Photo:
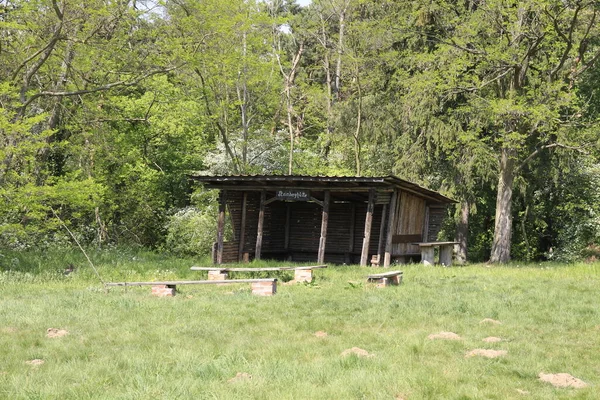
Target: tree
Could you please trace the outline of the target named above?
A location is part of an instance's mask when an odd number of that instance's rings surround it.
[[[424,23],[416,33],[424,37],[432,46],[429,56],[420,58],[425,62],[418,74],[418,80],[429,81],[440,95],[437,103],[441,112],[459,114],[459,120],[474,135],[474,143],[485,146],[488,154],[497,159],[497,192],[495,225],[490,262],[507,262],[510,258],[512,226],[512,206],[514,181],[526,165],[543,151],[579,151],[589,144],[589,138],[580,121],[585,110],[576,95],[576,89],[582,72],[588,69],[599,56],[596,44],[600,32],[596,23],[598,9],[595,2],[585,1],[566,2],[553,0],[511,2],[497,1],[455,3],[449,2],[418,4],[418,14]]]

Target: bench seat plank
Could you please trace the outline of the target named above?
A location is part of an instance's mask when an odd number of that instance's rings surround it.
[[[167,285],[179,285],[202,284],[220,284],[243,283],[270,282],[276,282],[278,278],[269,278],[267,279],[245,279],[223,280],[199,280],[177,281],[167,281],[145,282],[121,282],[105,283],[105,286],[144,286]]]
[[[327,265],[317,265],[315,266],[287,267],[276,267],[254,268],[230,268],[226,267],[222,268],[218,267],[204,267],[192,266],[190,269],[194,271],[210,271],[233,272],[264,272],[279,271],[302,270],[309,270],[316,269],[327,268]]]
[[[371,274],[366,277],[369,279],[373,279],[388,278],[393,277],[398,275],[402,275],[404,273],[401,271],[391,271],[389,272],[382,273],[376,274]]]

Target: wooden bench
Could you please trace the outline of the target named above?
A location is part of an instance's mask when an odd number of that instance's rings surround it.
[[[327,268],[327,265],[317,265],[313,266],[283,267],[246,268],[211,267],[206,267],[192,266],[190,270],[197,271],[208,271],[208,280],[227,280],[229,272],[265,272],[294,271],[294,280],[297,282],[312,282],[313,278],[312,269],[318,269]]]
[[[434,265],[434,251],[436,247],[439,247],[439,263],[444,266],[448,267],[452,265],[453,246],[460,243],[458,242],[453,242],[450,241],[446,242],[431,242],[413,243],[419,246],[421,251],[421,260],[424,265]]]
[[[376,274],[372,274],[367,276],[367,281],[372,283],[376,283],[376,287],[385,287],[391,285],[399,285],[402,281],[403,271],[391,271],[383,273]]]
[[[268,279],[247,279],[225,280],[199,280],[177,281],[138,282],[124,282],[106,283],[105,287],[120,287],[135,286],[152,286],[152,294],[156,296],[163,297],[169,296],[171,297],[175,295],[177,285],[211,284],[251,283],[252,291],[253,295],[270,296],[276,293],[277,285],[277,278],[270,278]]]

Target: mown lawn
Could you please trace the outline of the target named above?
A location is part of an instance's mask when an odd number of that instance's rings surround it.
[[[397,267],[405,272],[402,286],[379,289],[364,282],[366,274],[383,270],[341,265],[317,271],[314,284],[280,285],[276,296],[264,298],[252,296],[248,284],[220,286],[181,286],[175,298],[153,298],[149,288],[113,288],[107,293],[78,253],[51,254],[25,254],[3,254],[0,263],[0,398],[13,399],[174,399],[600,399],[600,264],[555,264],[435,268],[411,265]],[[187,270],[198,261],[113,251],[91,255],[104,280],[199,279],[204,275]],[[590,385],[582,389],[558,389],[538,379],[538,373],[569,373]],[[464,357],[467,352],[476,348],[507,350],[505,358]],[[428,334],[450,331],[462,337],[458,341],[428,340]],[[356,346],[369,352],[372,357],[342,356],[341,352]],[[58,338],[46,338],[47,328],[67,329],[69,335]],[[65,277],[61,269],[72,262],[79,269]],[[490,335],[504,339],[496,344],[481,341]],[[36,358],[45,361],[34,367],[25,362]],[[486,318],[497,320],[502,324],[479,323]],[[283,273],[280,280],[291,280],[291,274]],[[328,333],[326,337],[316,337],[317,330]],[[250,375],[232,380],[239,372]]]

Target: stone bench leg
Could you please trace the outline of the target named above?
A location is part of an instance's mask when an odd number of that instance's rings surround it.
[[[312,282],[313,278],[312,270],[308,269],[310,270],[295,270],[294,275],[294,280],[297,282]]]
[[[152,295],[160,297],[171,297],[175,296],[176,290],[176,285],[153,285],[152,288]]]
[[[421,250],[422,263],[425,265],[434,265],[434,247],[423,247]]]
[[[228,274],[229,273],[217,270],[215,270],[213,271],[208,271],[208,280],[227,280],[228,278]]]
[[[393,285],[399,285],[402,281],[402,275],[397,275],[390,278],[390,284]]]
[[[444,266],[448,267],[452,265],[453,247],[453,245],[442,245],[444,246],[440,246],[440,263]]]
[[[277,280],[272,282],[254,282],[251,284],[252,290],[252,294],[260,296],[271,296],[275,294],[277,289]]]

